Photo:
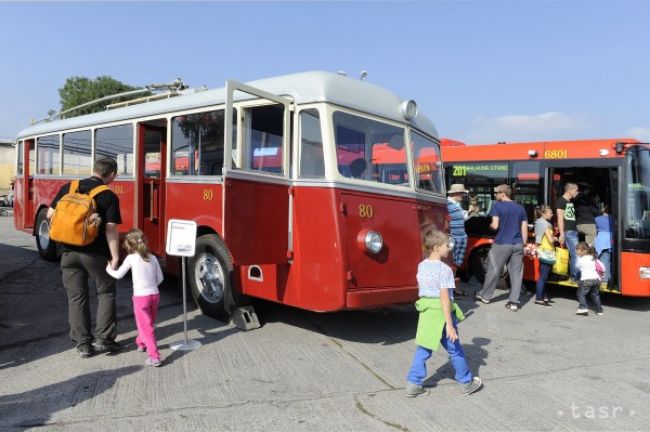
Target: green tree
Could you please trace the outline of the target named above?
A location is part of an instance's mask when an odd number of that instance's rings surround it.
[[[114,79],[109,76],[99,76],[94,79],[90,79],[85,77],[72,77],[67,79],[63,87],[58,90],[60,97],[60,111],[64,111],[71,108],[82,104],[105,96],[138,89],[138,87],[131,86]],[[79,109],[64,115],[64,117],[72,117],[102,111],[104,110],[107,104],[124,101],[144,96],[147,94],[144,93],[116,99],[102,103],[96,104]],[[48,113],[49,116],[55,110],[51,110]]]

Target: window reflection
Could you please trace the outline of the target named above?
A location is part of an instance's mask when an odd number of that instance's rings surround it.
[[[333,117],[335,134],[338,171],[345,177],[380,183],[407,186],[409,185],[406,150],[404,140],[404,129],[369,119],[341,112],[336,112]]]

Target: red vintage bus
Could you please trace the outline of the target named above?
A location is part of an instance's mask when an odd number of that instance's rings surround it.
[[[464,269],[482,281],[484,277],[487,254],[493,238],[487,215],[493,200],[493,187],[501,183],[509,184],[513,189],[513,199],[523,205],[527,212],[532,233],[535,205],[546,204],[553,206],[563,191],[564,183],[574,182],[584,190],[590,189],[600,196],[602,206],[608,203],[614,223],[612,258],[612,286],[603,285],[602,289],[628,296],[650,296],[650,146],[631,139],[605,139],[597,140],[517,143],[483,145],[468,145],[455,141],[442,140],[447,183],[464,183],[471,193],[469,197],[477,202],[481,211],[479,217],[467,219],[468,245]],[[524,279],[531,282],[538,279],[538,261],[528,255],[525,259]],[[573,286],[565,277],[551,274],[550,283]],[[530,242],[535,242],[531,235]]]
[[[197,254],[189,260],[188,277],[194,299],[205,314],[227,320],[234,308],[252,298],[261,298],[314,311],[331,311],[376,307],[413,301],[417,297],[416,264],[422,259],[421,229],[433,225],[445,230],[447,215],[439,143],[434,125],[418,112],[414,101],[404,101],[383,88],[356,79],[325,72],[309,72],[265,79],[245,84],[229,81],[218,90],[181,90],[164,100],[127,104],[98,113],[37,124],[19,133],[17,142],[15,227],[34,234],[41,257],[55,260],[58,246],[48,238],[49,226],[44,214],[53,196],[65,181],[90,176],[93,160],[103,155],[117,159],[120,173],[111,188],[120,197],[123,219],[122,232],[134,226],[142,229],[168,272],[178,273],[179,260],[165,255],[166,226],[169,218],[193,220],[198,224]],[[353,173],[352,166],[364,168]]]

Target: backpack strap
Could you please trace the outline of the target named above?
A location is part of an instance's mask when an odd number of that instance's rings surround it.
[[[79,184],[79,180],[72,180],[70,183],[69,192],[67,193],[76,193],[78,192]]]
[[[93,198],[100,193],[111,189],[106,185],[101,185],[92,189],[88,194],[91,197],[89,198]]]

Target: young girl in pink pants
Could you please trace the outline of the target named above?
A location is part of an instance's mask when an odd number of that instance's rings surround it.
[[[163,274],[156,257],[149,252],[143,232],[137,229],[132,229],[127,234],[123,246],[129,254],[117,271],[112,270],[109,265],[106,270],[113,278],[120,279],[130,270],[132,271],[133,293],[133,306],[138,334],[135,341],[138,351],[142,352],[146,351],[148,355],[145,364],[157,367],[161,365],[160,355],[158,350],[154,333],[154,328],[160,296],[158,286],[163,280]]]

